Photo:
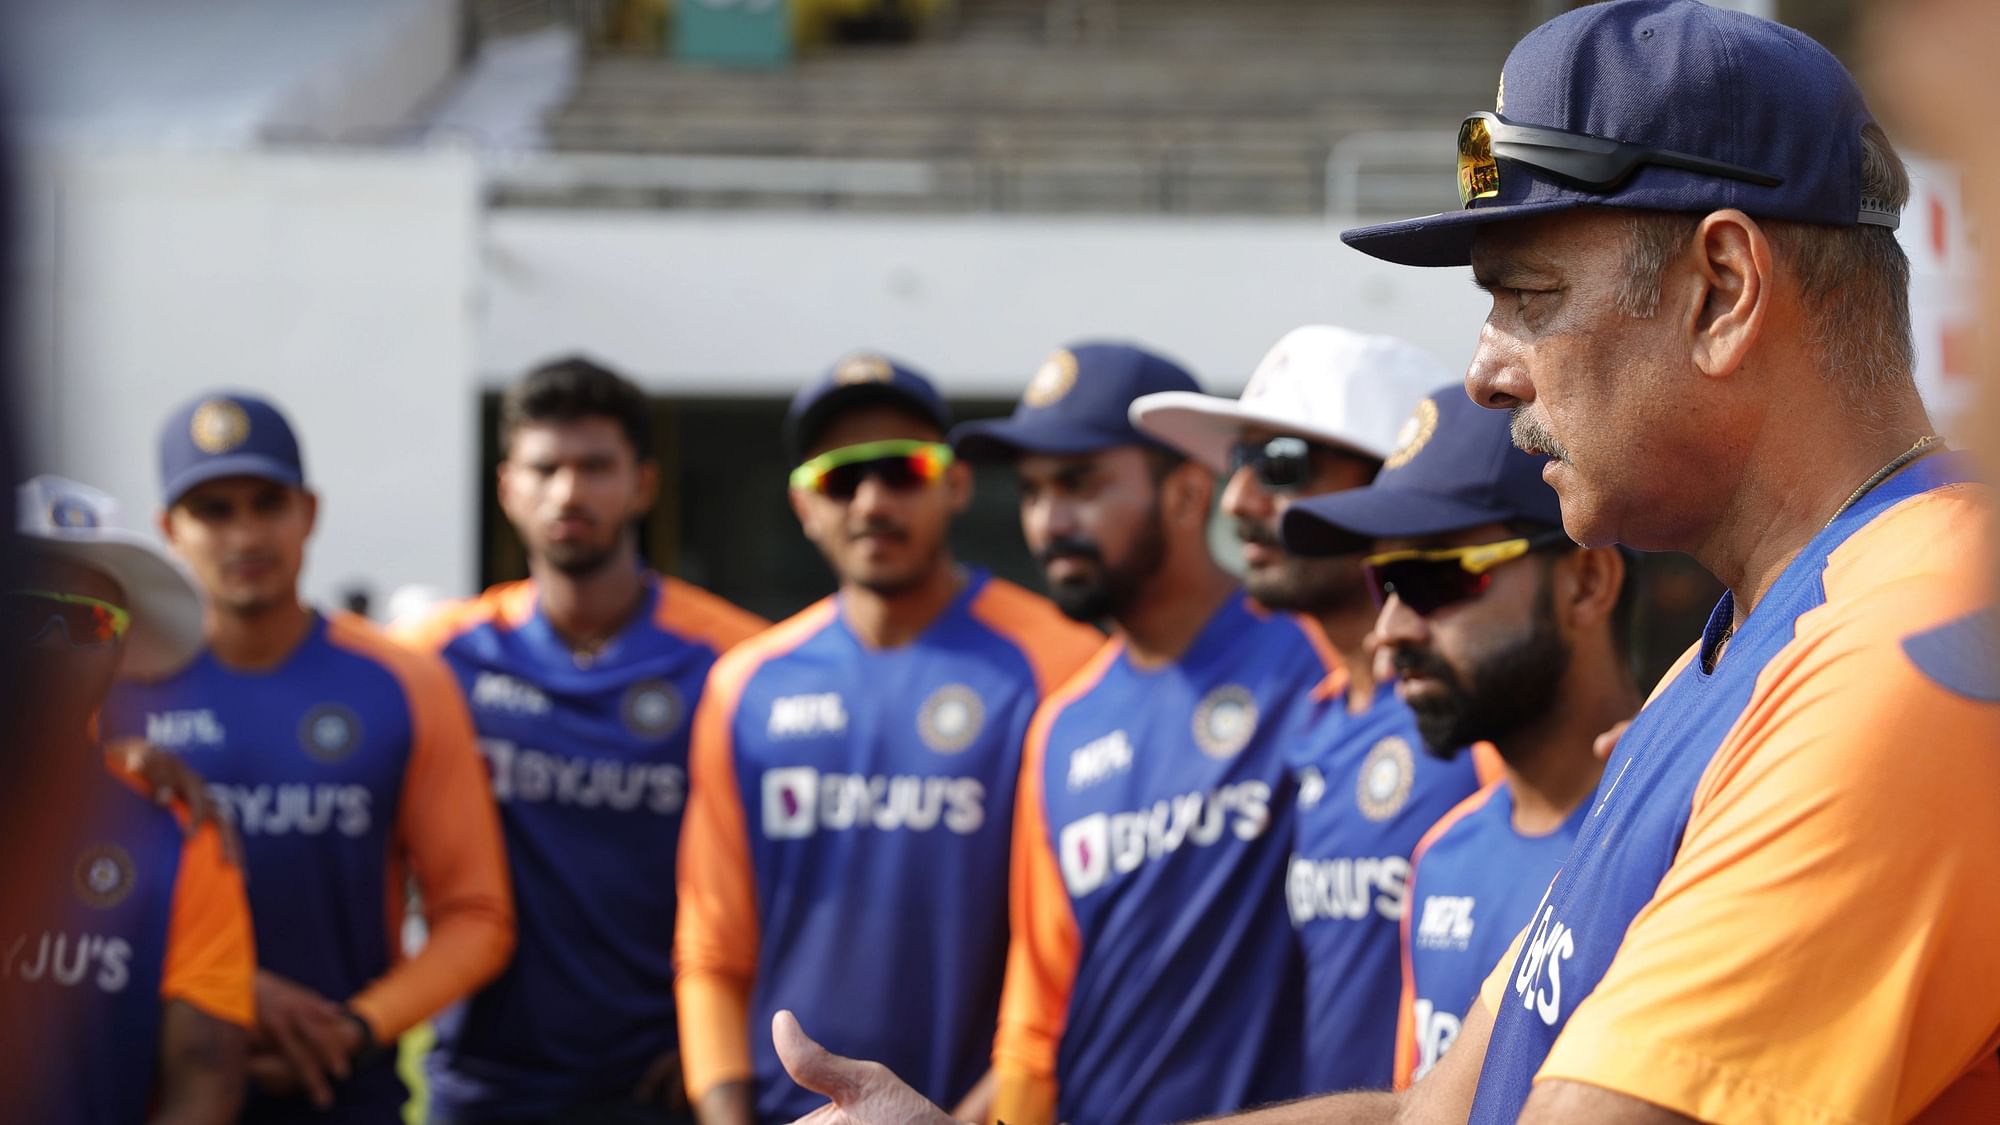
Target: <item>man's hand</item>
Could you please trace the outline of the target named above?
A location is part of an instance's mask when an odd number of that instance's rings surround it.
[[[1596,736],[1593,745],[1593,753],[1599,761],[1606,761],[1615,750],[1617,743],[1632,723],[1629,719],[1618,723],[1608,730]]]
[[[636,1101],[650,1105],[656,1105],[677,1113],[688,1109],[688,1103],[678,1050],[670,1050],[662,1054],[651,1063],[634,1090],[633,1096]]]
[[[333,1103],[333,1082],[349,1077],[352,1056],[363,1046],[360,1030],[340,1006],[296,983],[260,970],[254,979],[258,1026],[250,1068],[252,1077],[276,1093],[300,1087],[317,1108],[326,1109]],[[279,1065],[290,1073],[282,1079],[273,1071]]]
[[[186,831],[190,836],[206,824],[213,824],[221,837],[225,858],[241,869],[243,857],[240,839],[233,824],[222,815],[205,782],[179,755],[138,738],[127,737],[110,740],[105,746],[106,757],[113,766],[139,780],[157,803],[164,806],[177,798],[186,805],[190,815]]]
[[[805,1034],[792,1012],[784,1010],[773,1016],[772,1033],[779,1058],[793,1079],[802,1087],[830,1098],[830,1103],[799,1119],[799,1125],[952,1125],[953,1119],[937,1106],[922,1097],[880,1063],[845,1058],[833,1054]]]

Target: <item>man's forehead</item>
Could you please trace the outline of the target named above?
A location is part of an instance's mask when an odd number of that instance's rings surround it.
[[[1574,268],[1581,255],[1618,245],[1619,233],[1630,213],[1604,208],[1581,208],[1570,211],[1493,223],[1483,226],[1474,237],[1470,258],[1475,277],[1484,282],[1511,275],[1561,276]]]
[[[1135,445],[1121,445],[1074,453],[1046,453],[1024,452],[1015,462],[1017,470],[1025,477],[1052,477],[1087,470],[1110,467],[1122,460],[1140,455],[1140,447]]]
[[[196,502],[223,503],[243,502],[271,493],[304,492],[285,483],[254,475],[237,475],[217,478],[194,485],[180,498],[179,503],[184,504]]]
[[[617,419],[604,415],[584,415],[573,418],[529,421],[522,423],[513,435],[509,445],[510,456],[539,455],[543,456],[599,450],[629,445],[622,426]]]

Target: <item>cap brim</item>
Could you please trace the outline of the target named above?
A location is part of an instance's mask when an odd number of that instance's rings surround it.
[[[1346,230],[1339,235],[1344,243],[1368,255],[1397,264],[1427,267],[1464,266],[1470,264],[1471,248],[1480,226],[1569,210],[1588,205],[1575,200],[1559,199],[1526,203],[1472,208]]]
[[[969,461],[1009,461],[1026,454],[1070,455],[1090,453],[1126,444],[1146,444],[1151,440],[1132,430],[1108,432],[1100,428],[1081,425],[1023,424],[1011,417],[962,423],[951,431],[950,441],[958,456]]]
[[[216,480],[232,477],[248,477],[267,480],[297,488],[303,488],[303,480],[296,467],[281,460],[257,453],[237,453],[203,460],[167,484],[165,502],[169,508],[195,487]]]
[[[1246,406],[1237,400],[1185,391],[1168,391],[1140,396],[1131,406],[1131,420],[1140,431],[1219,473],[1227,471],[1231,448],[1246,427],[1255,426],[1341,449],[1378,462],[1383,456],[1364,448],[1349,436],[1327,429],[1302,424],[1295,418]]]
[[[118,529],[100,529],[92,539],[23,536],[24,547],[64,557],[108,575],[121,586],[133,621],[126,637],[121,675],[130,680],[163,680],[187,665],[203,648],[203,601],[192,579],[159,548],[135,534]]]
[[[1303,556],[1348,554],[1365,549],[1375,539],[1424,537],[1510,520],[1514,514],[1427,493],[1371,486],[1299,500],[1288,507],[1280,520],[1280,535],[1284,549]]]

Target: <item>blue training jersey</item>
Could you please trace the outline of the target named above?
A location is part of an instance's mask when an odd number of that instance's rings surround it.
[[[677,846],[687,788],[688,731],[711,666],[723,651],[765,627],[763,620],[687,583],[648,574],[642,604],[629,625],[586,658],[579,658],[545,618],[533,582],[507,583],[403,631],[404,638],[440,652],[464,689],[494,785],[519,917],[515,957],[500,977],[437,1019],[437,1044],[426,1060],[433,1112],[443,1118],[548,1117],[581,1104],[629,1097],[654,1059],[678,1047],[672,961]]]
[[[1393,1075],[1401,994],[1400,929],[1406,906],[1411,855],[1426,830],[1480,786],[1474,751],[1462,751],[1447,762],[1425,751],[1412,711],[1395,696],[1393,682],[1380,683],[1366,712],[1352,713],[1335,675],[1302,713],[1288,753],[1299,786],[1299,806],[1286,889],[1288,913],[1304,954],[1306,981],[1304,1024],[1306,1093],[1388,1088]]]
[[[1216,611],[1180,659],[1162,668],[1139,668],[1116,641],[1046,704],[1029,739],[1017,836],[1015,938],[996,1059],[1004,1091],[1020,1079],[1054,1081],[1058,1120],[1148,1125],[1232,1110],[1300,1093],[1301,967],[1292,935],[1275,921],[1282,906],[1295,800],[1282,741],[1330,661],[1315,631],[1294,617],[1265,614],[1239,593]]]

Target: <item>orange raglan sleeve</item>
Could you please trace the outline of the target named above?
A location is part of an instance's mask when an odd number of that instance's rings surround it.
[[[739,650],[717,662],[697,706],[691,732],[689,794],[678,852],[678,908],[675,932],[676,993],[683,1066],[689,1096],[697,1103],[714,1087],[751,1078],[749,1007],[759,945],[759,921],[746,815],[738,786],[733,729],[743,690],[759,663],[755,653]]]
[[[1044,697],[1066,682],[1107,643],[1104,635],[1093,627],[1068,619],[1049,600],[1003,580],[991,579],[970,608],[975,618],[1014,645],[1025,656],[1035,675],[1037,695]]]
[[[1048,828],[1044,780],[1048,738],[1055,720],[1068,703],[1096,684],[1117,654],[1117,645],[1106,645],[1069,682],[1052,694],[1035,713],[1025,738],[1013,826],[1009,895],[1011,934],[993,1056],[997,1082],[994,1117],[1011,1125],[1052,1125],[1057,1115],[1057,1055],[1080,957],[1081,937]]]
[[[717,654],[725,653],[744,641],[769,629],[771,623],[702,588],[676,578],[661,578],[662,590],[655,616],[655,623],[663,629],[709,647]]]
[[[163,1000],[182,1000],[212,1017],[250,1029],[254,1026],[254,937],[241,871],[224,856],[219,832],[212,824],[202,826],[183,846],[170,909],[166,954],[160,991]]]
[[[2000,979],[1994,972],[1995,937],[2000,931],[2000,826],[1993,799],[2000,790],[2000,706],[1954,693],[1929,680],[1893,639],[1855,641],[1837,625],[1791,646],[1762,671],[1758,692],[1700,779],[1683,843],[1653,898],[1636,916],[1601,983],[1577,1008],[1537,1076],[1596,1085],[1709,1122],[1912,1120],[1973,1120],[1968,1094],[1988,1115],[2000,1108],[1993,1054],[2000,1043]],[[1913,631],[1936,619],[1923,596],[1881,597],[1861,629],[1889,622]]]
[[[472,718],[457,682],[440,658],[389,639],[361,621],[341,619],[335,623],[334,642],[373,656],[393,673],[403,686],[411,719],[411,747],[398,807],[387,889],[391,944],[399,947],[406,872],[417,882],[428,930],[428,942],[417,955],[399,963],[347,1002],[370,1026],[379,1042],[389,1041],[480,987],[504,968],[514,948],[515,922],[502,834],[487,769],[479,753]]]

